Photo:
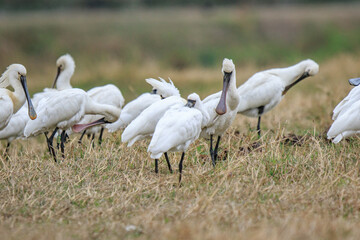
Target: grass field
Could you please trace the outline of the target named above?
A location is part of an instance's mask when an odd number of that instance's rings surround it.
[[[121,132],[106,135],[102,146],[89,147],[89,139],[80,146],[77,142],[78,136],[74,136],[67,145],[66,160],[54,163],[46,150],[43,137],[13,142],[9,161],[0,160],[0,239],[238,239],[357,239],[360,234],[360,170],[358,155],[359,139],[355,137],[334,146],[324,138],[331,121],[331,111],[350,89],[346,79],[360,75],[360,33],[359,29],[360,17],[358,5],[348,6],[241,9],[231,8],[206,10],[185,9],[128,10],[119,12],[21,13],[0,15],[0,64],[3,69],[12,62],[22,62],[28,69],[28,86],[33,93],[51,84],[56,72],[55,59],[65,52],[72,53],[78,67],[73,79],[73,86],[86,88],[111,82],[115,83],[124,93],[127,102],[150,88],[143,83],[146,77],[171,77],[183,96],[195,91],[203,97],[222,88],[221,63],[224,57],[233,58],[237,69],[238,86],[256,72],[272,67],[284,67],[310,57],[320,64],[320,72],[291,89],[277,108],[262,117],[263,137],[258,141],[254,130],[257,120],[238,115],[233,125],[223,137],[220,152],[221,161],[213,169],[208,154],[208,143],[201,139],[190,147],[184,162],[182,187],[178,187],[178,173],[169,174],[164,160],[160,160],[160,174],[154,174],[154,165],[146,151],[148,142],[142,142],[129,149],[120,141]],[[171,153],[170,157],[176,171],[180,155]],[[250,148],[256,140],[259,147],[255,149]]]

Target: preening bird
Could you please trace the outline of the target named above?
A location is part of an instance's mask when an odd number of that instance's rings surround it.
[[[151,93],[145,93],[141,95],[137,98],[125,105],[121,112],[119,119],[115,122],[106,126],[109,132],[114,132],[124,128],[128,125],[145,109],[155,102],[167,97],[179,94],[178,90],[174,85],[170,78],[168,84],[164,79],[160,78],[160,81],[152,78],[144,80],[150,84],[153,88]]]
[[[28,114],[31,119],[36,119],[37,115],[33,106],[28,92],[26,78],[26,69],[23,65],[19,64],[11,64],[7,69],[0,78],[0,130],[6,127],[12,116],[22,107],[27,99],[28,105]],[[5,88],[10,85],[14,90],[13,92]]]
[[[185,104],[186,100],[180,97],[179,91],[175,87],[171,82],[173,91],[170,93],[174,95],[165,98],[160,101],[157,101],[141,112],[139,116],[137,117],[126,127],[121,136],[122,142],[128,142],[128,147],[133,145],[136,141],[151,137],[155,130],[156,125],[160,119],[169,108],[176,105],[180,106]],[[151,85],[159,91],[160,91],[162,83],[158,81],[152,81]],[[165,155],[168,165],[170,172],[172,172],[171,166],[168,159],[167,154]],[[169,93],[171,91],[166,91]],[[155,170],[157,173],[157,168]]]
[[[108,84],[103,86],[95,87],[87,91],[87,93],[91,99],[98,103],[111,105],[121,110],[124,105],[125,100],[119,88],[112,84]],[[84,130],[79,140],[80,143],[85,133],[92,135],[92,141],[94,138],[95,134],[100,133],[98,142],[101,144],[104,127],[103,125],[98,125]],[[79,123],[79,124],[90,123],[95,121],[104,117],[105,116],[99,115],[85,115]]]
[[[41,99],[38,105],[38,110],[39,116],[36,120],[28,122],[24,130],[25,137],[33,136],[55,129],[62,129],[61,137],[62,141],[61,148],[62,153],[64,154],[64,145],[65,131],[80,121],[85,114],[100,114],[105,116],[108,121],[116,121],[121,112],[118,108],[105,104],[100,104],[92,100],[84,90],[75,88],[54,92],[51,96]]]
[[[279,68],[271,69],[256,73],[237,89],[238,94],[240,99],[237,111],[239,113],[249,117],[258,117],[257,131],[260,138],[260,128],[261,116],[275,107],[283,98],[288,91],[290,89],[305,78],[316,75],[319,70],[319,64],[310,59],[299,62],[298,64],[285,68]],[[206,102],[210,100],[219,97],[220,93],[211,95],[203,101]]]
[[[199,137],[202,127],[208,122],[209,118],[199,97],[196,93],[188,95],[187,105],[177,105],[170,108],[157,123],[153,136],[149,145],[148,150],[151,154],[151,158],[155,159],[156,163],[159,158],[165,153],[170,152],[182,152],[181,159],[179,165],[179,182],[181,181],[181,177],[185,153],[191,143],[192,143]]]
[[[223,89],[220,98],[216,98],[208,99],[208,101],[204,102],[204,108],[207,112],[209,116],[209,121],[206,126],[202,130],[201,135],[203,138],[210,139],[210,155],[212,160],[213,166],[215,166],[217,157],[218,148],[220,141],[222,135],[235,119],[239,102],[239,96],[236,90],[236,73],[235,66],[232,60],[224,58],[222,66],[223,80]],[[213,137],[217,137],[217,141],[214,149],[213,147]]]

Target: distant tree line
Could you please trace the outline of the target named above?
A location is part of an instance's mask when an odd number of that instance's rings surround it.
[[[209,7],[225,5],[235,5],[233,4],[242,5],[273,4],[289,4],[314,3],[357,2],[356,0],[0,0],[0,10],[9,10],[54,9],[63,8],[67,9],[78,8],[114,8],[137,7],[147,7],[170,6],[190,6]]]

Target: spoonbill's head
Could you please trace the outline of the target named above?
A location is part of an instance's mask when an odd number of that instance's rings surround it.
[[[11,64],[3,74],[0,78],[0,85],[1,87],[5,87],[9,85],[15,86],[18,84],[17,81],[20,81],[21,84],[25,94],[28,104],[28,111],[29,117],[33,120],[37,117],[36,113],[32,104],[30,96],[28,91],[26,77],[27,72],[25,67],[23,65],[19,64]]]
[[[4,72],[0,78],[0,87],[2,87],[4,88],[12,84],[13,82],[14,84],[16,83],[12,81],[19,81],[21,80],[21,76],[26,79],[26,73],[27,73],[26,69],[23,65],[19,64],[11,64],[11,65],[7,67],[6,71]]]
[[[70,54],[65,54],[58,58],[56,62],[57,69],[57,73],[52,87],[53,89],[56,85],[56,83],[61,72],[65,69],[71,69],[73,73],[74,69],[75,71],[75,63],[73,59]]]
[[[198,106],[200,101],[201,101],[201,100],[198,94],[194,93],[193,93],[189,95],[187,99],[187,103],[188,104],[184,105],[190,108]]]
[[[235,66],[232,60],[230,59],[225,58],[223,61],[222,67],[223,79],[223,88],[220,100],[215,110],[218,115],[222,115],[226,113],[227,109],[226,108],[226,98],[227,94],[230,84],[230,82],[235,71]]]
[[[155,79],[151,78],[146,79],[146,82],[153,86],[153,93],[155,88],[156,94],[157,94],[161,96],[161,98],[166,98],[172,96],[180,96],[179,90],[176,88],[170,78],[169,79],[169,83],[167,82],[163,79],[159,77],[160,81]]]
[[[306,59],[308,60],[304,60],[304,67],[305,65],[304,74],[306,74],[308,76],[312,76],[316,75],[319,71],[319,65],[314,61],[310,59]]]

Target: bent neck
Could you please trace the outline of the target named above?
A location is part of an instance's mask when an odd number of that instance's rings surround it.
[[[232,110],[236,109],[239,103],[239,96],[237,92],[236,81],[236,71],[234,70],[230,80],[228,92],[226,101],[229,108]]]
[[[293,83],[303,75],[305,71],[306,65],[306,63],[302,61],[302,62],[296,64],[292,66],[285,68],[281,68],[269,70],[269,73],[272,72],[282,79],[284,82],[286,86],[287,86]]]
[[[24,104],[26,100],[26,98],[24,90],[19,80],[15,79],[10,76],[10,84],[14,90],[14,92],[10,92],[13,103],[13,111],[14,113],[18,111]]]
[[[56,83],[56,89],[58,90],[71,89],[72,87],[70,83],[71,78],[74,72],[75,66],[71,66],[73,65],[66,67],[60,74]]]

